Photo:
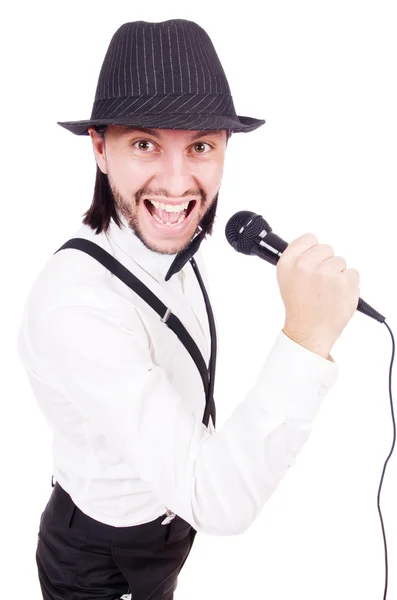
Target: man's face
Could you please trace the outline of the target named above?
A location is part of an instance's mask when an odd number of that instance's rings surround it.
[[[108,126],[104,142],[93,127],[89,130],[97,163],[102,172],[107,174],[109,182],[117,207],[127,220],[131,228],[148,249],[164,254],[175,254],[184,249],[195,235],[199,223],[212,204],[219,190],[222,178],[227,140],[226,129],[212,132],[164,129],[136,129],[119,126]]]

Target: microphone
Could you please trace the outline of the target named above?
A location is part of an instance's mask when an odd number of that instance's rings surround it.
[[[273,232],[272,229],[262,216],[250,211],[239,211],[232,216],[226,224],[225,233],[227,240],[235,250],[244,254],[258,256],[271,264],[276,265],[281,255],[289,244]],[[379,313],[359,297],[357,309],[364,314],[382,323],[385,321],[385,317]]]

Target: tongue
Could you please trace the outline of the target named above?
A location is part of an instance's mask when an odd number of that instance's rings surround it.
[[[171,224],[176,223],[181,216],[183,213],[184,215],[186,211],[176,212],[168,212],[164,210],[153,207],[153,214],[156,214],[164,223],[170,222]]]

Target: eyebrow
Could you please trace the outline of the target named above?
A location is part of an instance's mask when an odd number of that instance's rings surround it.
[[[215,136],[219,136],[219,137],[223,135],[223,130],[203,130],[198,133],[192,135],[190,139],[192,141],[197,139],[203,137],[210,135]],[[135,128],[131,127],[126,129],[129,135],[134,132],[145,133],[154,137],[160,138],[161,136],[157,133],[156,129],[148,128]]]

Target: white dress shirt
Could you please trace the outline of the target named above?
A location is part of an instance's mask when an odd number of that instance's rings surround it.
[[[53,433],[53,475],[82,511],[94,519],[113,526],[130,526],[152,521],[169,509],[192,525],[198,532],[216,535],[231,535],[243,533],[255,519],[286,473],[309,436],[315,416],[327,392],[337,379],[338,365],[297,344],[280,331],[255,383],[222,426],[214,431],[210,417],[208,429],[202,422],[205,405],[205,393],[199,372],[192,358],[178,338],[145,301],[91,256],[77,249],[64,249],[51,256],[38,275],[26,300],[18,338],[18,352],[36,399]],[[91,240],[109,252],[156,294],[182,322],[195,341],[208,365],[210,354],[210,338],[207,313],[199,283],[189,263],[166,283],[164,277],[176,255],[162,255],[151,251],[134,235],[123,216],[121,229],[112,221],[107,233],[96,234],[89,226],[82,225],[69,237],[81,237]],[[199,249],[195,258],[211,299],[205,266]],[[211,302],[216,323],[216,304]]]

